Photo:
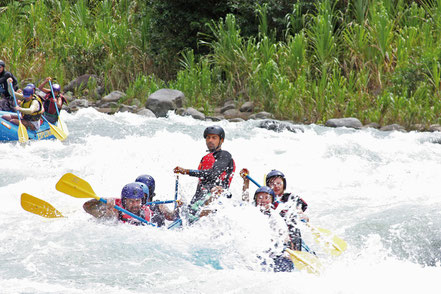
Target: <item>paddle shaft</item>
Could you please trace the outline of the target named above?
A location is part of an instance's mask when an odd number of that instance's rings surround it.
[[[247,178],[253,182],[256,186],[260,188],[262,186],[259,184],[252,178],[247,174],[246,177]]]
[[[167,200],[165,201],[160,201],[146,202],[145,205],[160,204],[167,204],[174,203],[177,201],[175,200]]]
[[[174,207],[176,210],[177,204],[178,192],[179,176],[179,175],[176,176],[175,191],[175,203]]]
[[[152,226],[156,227],[156,225],[134,214],[128,211],[127,210],[116,205],[115,205],[112,207],[136,219],[142,222]],[[99,197],[97,195],[96,199],[102,202],[107,204],[107,200]]]
[[[49,83],[52,95],[54,100],[55,100],[54,102],[57,113],[58,117],[59,115],[59,111],[57,103],[57,100],[54,94],[52,84],[50,79],[49,82]]]

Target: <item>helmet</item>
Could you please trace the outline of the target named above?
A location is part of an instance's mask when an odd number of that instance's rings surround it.
[[[203,135],[205,139],[208,135],[209,134],[214,134],[219,136],[221,140],[225,138],[225,133],[223,128],[219,126],[216,125],[214,126],[207,127],[204,131],[204,133]]]
[[[139,182],[137,182],[141,187],[143,191],[143,193],[147,195],[148,198],[149,195],[149,190],[147,185],[143,183]]]
[[[2,60],[0,60],[0,66],[5,67],[5,62]]]
[[[256,197],[258,193],[266,193],[271,195],[272,196],[272,200],[271,203],[273,203],[275,198],[275,194],[273,190],[270,187],[266,186],[260,186],[255,192],[254,197],[254,201],[256,201]]]
[[[35,85],[32,83],[30,83],[25,86],[27,87],[32,87],[30,88],[35,89]]]
[[[55,91],[60,92],[61,90],[61,88],[59,84],[53,84],[52,87],[53,91]]]
[[[149,175],[145,174],[146,175],[141,175],[136,178],[135,182],[136,182],[144,183],[148,188],[151,196],[152,194],[153,196],[155,189],[155,181],[153,177]]]
[[[29,97],[33,95],[34,91],[34,89],[29,86],[26,86],[23,90],[23,97]]]
[[[144,197],[144,192],[140,184],[138,183],[129,183],[124,186],[121,193],[121,199],[128,199],[126,198],[133,199],[143,199]]]
[[[283,189],[285,190],[287,185],[286,183],[286,179],[284,174],[280,171],[276,170],[272,170],[267,174],[266,179],[266,185],[269,186],[270,180],[275,177],[278,177],[282,178],[283,182]]]

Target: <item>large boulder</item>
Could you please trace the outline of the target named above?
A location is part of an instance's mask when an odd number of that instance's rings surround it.
[[[156,115],[149,109],[145,108],[137,112],[137,114],[142,116],[156,118]]]
[[[339,127],[343,127],[350,128],[359,129],[363,126],[361,122],[356,118],[336,118],[334,119],[328,119],[330,120],[326,121],[325,126],[330,127],[335,127],[333,128]]]
[[[82,108],[88,108],[89,106],[89,101],[86,99],[75,99],[74,101],[70,102],[67,106],[62,109],[64,109],[69,112],[75,112]]]
[[[68,85],[64,87],[63,91],[66,92],[70,91],[73,92],[78,89],[81,90],[87,88],[89,82],[94,81],[97,85],[99,82],[98,78],[96,75],[90,74],[85,74],[71,81]]]
[[[185,100],[185,96],[181,91],[170,89],[160,89],[149,96],[146,102],[145,107],[151,110],[158,117],[166,117],[168,111],[177,109],[183,107]]]

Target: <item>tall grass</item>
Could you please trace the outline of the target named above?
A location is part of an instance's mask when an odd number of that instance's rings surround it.
[[[101,77],[107,92],[116,89],[127,91],[126,102],[131,104],[136,98],[143,104],[150,93],[162,87],[169,87],[181,90],[187,97],[187,105],[202,109],[208,114],[225,101],[232,99],[239,103],[250,100],[255,102],[256,111],[263,110],[273,112],[277,118],[310,123],[322,123],[329,118],[355,116],[365,123],[376,122],[381,124],[400,123],[409,128],[416,124],[428,125],[441,122],[441,0],[406,1],[402,0],[383,0],[317,1],[315,7],[302,15],[300,2],[293,5],[292,13],[286,14],[286,32],[276,32],[269,26],[267,6],[256,6],[256,16],[259,21],[258,34],[247,38],[242,35],[237,17],[231,14],[208,24],[210,34],[200,36],[200,46],[208,46],[210,53],[199,57],[189,50],[181,52],[181,69],[173,80],[163,81],[154,74],[167,70],[156,67],[149,54],[149,10],[147,1],[26,0],[12,2],[0,11],[0,59],[7,61],[7,68],[20,78],[21,85],[30,81],[37,82],[47,76],[55,77],[62,84],[84,73],[96,74]]]

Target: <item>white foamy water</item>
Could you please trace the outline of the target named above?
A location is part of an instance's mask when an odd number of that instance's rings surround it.
[[[2,201],[0,208],[0,293],[417,293],[439,293],[437,278],[441,276],[441,180],[441,145],[431,142],[441,137],[438,133],[383,133],[372,129],[364,130],[332,129],[316,126],[305,126],[303,133],[275,132],[257,128],[257,121],[238,123],[219,122],[226,132],[226,141],[222,147],[233,155],[237,168],[231,187],[234,199],[225,201],[217,213],[184,230],[171,230],[97,222],[82,210],[82,204],[87,200],[71,197],[55,190],[55,184],[64,173],[71,172],[88,181],[99,197],[118,197],[123,186],[143,173],[155,176],[157,199],[173,199],[176,179],[172,172],[173,167],[196,168],[206,149],[202,135],[204,127],[213,124],[173,115],[165,119],[150,119],[127,113],[108,116],[87,108],[74,114],[62,113],[71,135],[65,142],[51,141],[32,142],[24,147],[16,143],[0,143],[0,193]],[[276,273],[263,271],[255,257],[270,244],[271,233],[263,216],[251,206],[240,206],[242,181],[237,172],[247,166],[252,177],[260,182],[271,169],[279,169],[287,175],[288,190],[302,196],[309,205],[308,211],[312,224],[328,229],[348,242],[348,249],[342,256],[334,258],[321,251],[305,230],[304,235],[325,266],[320,277],[302,272]],[[20,195],[24,192],[45,200],[61,211],[66,218],[46,219],[23,210],[20,205]],[[198,180],[180,175],[179,196],[190,201]]]

